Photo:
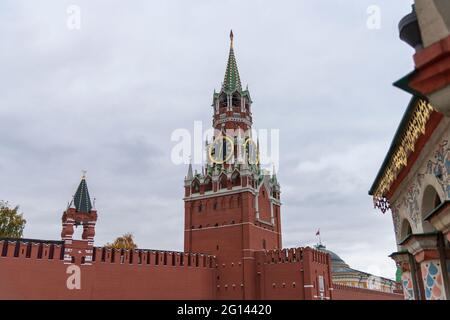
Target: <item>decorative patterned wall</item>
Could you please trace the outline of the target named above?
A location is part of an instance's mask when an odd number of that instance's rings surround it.
[[[400,210],[399,205],[393,205],[391,208],[392,215],[394,227],[395,234],[397,239],[398,239],[402,236],[400,235],[401,229],[400,231],[401,225],[401,221],[400,214],[399,210]]]
[[[450,147],[448,147],[448,140],[443,140],[439,145],[437,149],[434,153],[434,159],[428,161],[427,166],[426,173],[434,175],[441,186],[444,193],[450,199]]]
[[[419,196],[421,193],[422,186],[422,182],[424,175],[419,173],[416,178],[413,182],[408,188],[405,196],[403,199],[404,204],[406,207],[406,212],[409,219],[416,227],[418,223],[418,217],[420,216],[420,212]]]
[[[446,262],[447,269],[447,273],[448,277],[446,278],[450,279],[450,259],[447,259]],[[450,297],[449,298],[450,300]]]
[[[442,271],[439,260],[430,260],[422,263],[421,268],[424,286],[426,299],[429,300],[445,300],[445,293],[443,283]]]
[[[402,224],[403,219],[407,219],[410,223],[414,233],[422,232],[422,200],[425,189],[430,184],[435,187],[440,196],[450,199],[450,147],[448,135],[433,147],[435,148],[429,151],[429,155],[420,166],[418,173],[413,176],[395,201],[391,203],[391,209],[395,233],[398,242],[401,240]],[[421,263],[422,279],[424,286],[426,300],[442,300],[446,298],[443,280],[443,269],[439,260],[429,260]],[[402,283],[405,299],[410,300],[414,300],[414,295],[413,284],[410,271],[405,271],[402,275]],[[446,272],[450,275],[450,262],[448,264]]]
[[[402,283],[405,300],[414,300],[414,295],[413,284],[410,271],[406,271],[402,273]]]
[[[420,212],[420,196],[422,192],[422,182],[424,178],[424,174],[418,174],[411,184],[407,188],[405,194],[401,197],[394,203],[391,205],[391,209],[397,241],[401,241],[401,218],[407,218],[411,224],[412,228],[417,228],[419,222]]]
[[[418,173],[407,186],[402,195],[391,204],[391,210],[393,218],[395,233],[398,241],[401,240],[401,224],[402,218],[407,218],[411,224],[412,228],[417,230],[421,223],[421,201],[424,189],[429,184],[425,182],[435,178],[441,188],[443,193],[447,199],[450,199],[450,146],[449,141],[445,138],[438,144],[433,152],[430,152],[430,157],[425,160]]]

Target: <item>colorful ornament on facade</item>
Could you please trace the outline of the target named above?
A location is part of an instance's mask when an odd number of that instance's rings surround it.
[[[402,283],[404,294],[405,300],[414,300],[414,292],[412,280],[410,271],[404,271],[402,275]]]
[[[400,236],[400,206],[396,204],[391,206],[391,209],[393,220],[395,234],[397,238],[397,240]]]
[[[421,264],[421,268],[425,292],[425,296],[427,300],[440,300],[445,299],[443,284],[443,279],[439,261],[435,260],[436,261],[426,261]]]
[[[439,146],[437,150],[435,151],[434,156],[434,161],[428,160],[426,173],[434,175],[441,186],[445,194],[450,198],[450,149],[448,146],[448,140],[444,140]]]
[[[374,197],[373,199],[374,203],[374,207],[375,209],[379,209],[381,210],[383,214],[390,209],[391,209],[390,204],[388,199],[384,197]]]
[[[426,124],[431,115],[433,108],[429,103],[424,100],[418,100],[415,105],[414,110],[402,135],[399,140],[398,146],[394,151],[375,189],[373,194],[374,200],[382,198],[387,194],[400,171],[408,164],[407,160],[410,153],[414,151],[415,145],[419,137],[425,133]]]
[[[420,195],[420,191],[422,186],[422,180],[425,176],[422,174],[418,174],[416,180],[408,187],[404,201],[407,210],[407,214],[411,221],[417,226],[418,222],[418,218],[420,209],[418,196]]]

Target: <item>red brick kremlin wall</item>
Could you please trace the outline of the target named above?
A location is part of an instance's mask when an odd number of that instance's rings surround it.
[[[65,264],[63,259],[64,253],[64,245],[55,243],[48,244],[42,243],[0,241],[0,299],[215,299],[215,261],[214,257],[206,255],[146,250],[125,251],[95,248],[91,265],[76,263],[80,268],[81,288],[69,290],[66,284],[71,273],[67,274],[67,268],[73,264]]]
[[[331,277],[329,270],[330,257],[327,253],[315,250],[309,247],[305,248],[300,248],[277,250],[272,250],[265,252],[256,252],[257,274],[257,279],[260,280],[260,294],[259,299],[270,300],[307,300],[330,299],[331,290],[330,292]],[[318,282],[319,275],[324,279],[324,289],[321,295]]]
[[[403,294],[388,293],[372,290],[361,288],[356,288],[338,284],[334,284],[332,294],[333,300],[404,300]]]
[[[95,247],[92,254],[92,262],[83,264],[78,259],[73,263],[63,261],[68,248],[60,241],[13,241],[1,240],[0,245],[0,299],[187,299],[211,300],[228,297],[273,300],[277,299],[300,300],[334,299],[339,300],[360,300],[403,299],[402,295],[336,285],[331,285],[330,258],[328,254],[309,248],[300,248],[264,251],[254,251],[254,259],[248,261],[247,268],[244,273],[247,278],[243,287],[237,282],[224,285],[222,279],[218,280],[216,276],[236,272],[242,277],[242,265],[228,266],[219,272],[222,267],[213,256],[199,254],[148,250],[124,250]],[[69,270],[74,266],[80,267],[80,288],[69,289],[67,283],[72,274]],[[320,290],[319,277],[323,277],[324,283],[323,290]],[[73,256],[80,252],[72,252]]]

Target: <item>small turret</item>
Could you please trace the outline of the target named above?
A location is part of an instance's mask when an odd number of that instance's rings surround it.
[[[73,198],[62,217],[62,226],[61,237],[64,241],[66,246],[65,250],[64,261],[67,263],[81,262],[81,264],[90,264],[92,260],[92,248],[94,243],[95,229],[97,218],[97,212],[91,202],[86,180],[86,172],[83,172],[83,175]],[[74,227],[83,227],[82,239],[73,239]],[[78,250],[73,250],[75,248]]]
[[[63,228],[61,234],[62,239],[67,240],[72,240],[74,230],[73,227],[83,225],[83,232],[82,239],[85,240],[93,241],[95,233],[95,226],[97,218],[97,212],[93,207],[91,202],[86,180],[86,173],[84,172],[79,185],[71,202],[66,210],[63,214],[62,219]]]
[[[192,163],[190,162],[188,167],[188,171],[186,176],[185,179],[187,181],[192,181],[193,179],[193,172]]]

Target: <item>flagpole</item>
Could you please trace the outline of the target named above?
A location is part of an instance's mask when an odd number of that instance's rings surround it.
[[[318,236],[319,243],[317,244],[320,246],[322,246],[321,238],[320,229],[320,227],[316,233],[316,236]]]

